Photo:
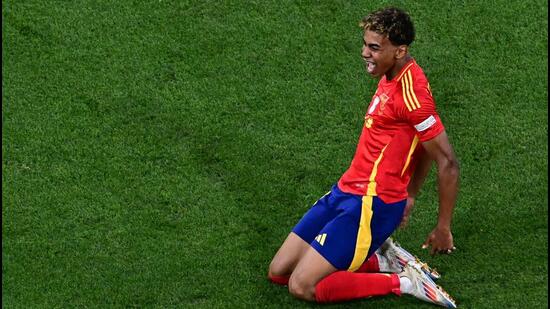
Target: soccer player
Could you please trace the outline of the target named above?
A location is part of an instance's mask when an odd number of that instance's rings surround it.
[[[430,269],[410,257],[396,267],[396,254],[405,250],[387,239],[401,223],[405,224],[417,193],[433,161],[437,166],[439,206],[437,223],[423,244],[433,254],[449,254],[455,249],[451,229],[451,221],[458,190],[459,169],[458,163],[436,108],[428,81],[422,70],[409,52],[409,45],[414,41],[415,31],[409,15],[401,9],[389,7],[371,13],[362,19],[363,37],[362,57],[368,74],[379,79],[378,87],[369,105],[355,155],[349,168],[327,194],[318,200],[302,218],[285,240],[270,264],[268,276],[274,283],[288,285],[289,292],[299,299],[321,302],[335,302],[391,294],[408,294],[438,305],[455,308],[456,304],[449,295],[433,282]]]

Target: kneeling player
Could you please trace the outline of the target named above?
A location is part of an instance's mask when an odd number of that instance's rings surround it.
[[[394,252],[407,252],[387,239],[405,218],[428,172],[432,162],[436,162],[439,197],[439,212],[437,224],[424,243],[424,247],[431,247],[431,253],[452,253],[454,245],[450,226],[458,188],[458,164],[435,106],[427,78],[407,49],[414,39],[414,28],[409,15],[397,8],[387,8],[372,13],[363,19],[363,42],[362,54],[368,74],[381,79],[369,106],[355,155],[349,168],[334,187],[307,212],[286,239],[271,263],[268,276],[275,283],[288,284],[290,293],[300,299],[322,302],[341,301],[390,294],[410,294],[427,301],[447,307],[456,307],[455,303],[430,277],[431,270],[412,258],[400,260]]]

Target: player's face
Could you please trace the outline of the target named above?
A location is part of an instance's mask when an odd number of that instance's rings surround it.
[[[363,39],[364,43],[362,49],[362,57],[365,62],[367,72],[371,75],[378,78],[386,74],[389,77],[393,77],[392,73],[397,60],[398,47],[393,45],[387,37],[372,31],[368,30],[364,33]]]

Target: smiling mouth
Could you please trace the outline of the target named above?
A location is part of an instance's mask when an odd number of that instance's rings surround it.
[[[374,71],[376,67],[376,64],[373,62],[369,61],[365,61],[366,63],[366,68],[368,73],[373,74]]]

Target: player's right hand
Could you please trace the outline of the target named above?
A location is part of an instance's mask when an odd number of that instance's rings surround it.
[[[401,222],[399,226],[402,229],[404,229],[407,225],[408,224],[410,215],[413,208],[414,207],[415,199],[414,197],[407,197],[406,205],[404,211],[403,216]]]

